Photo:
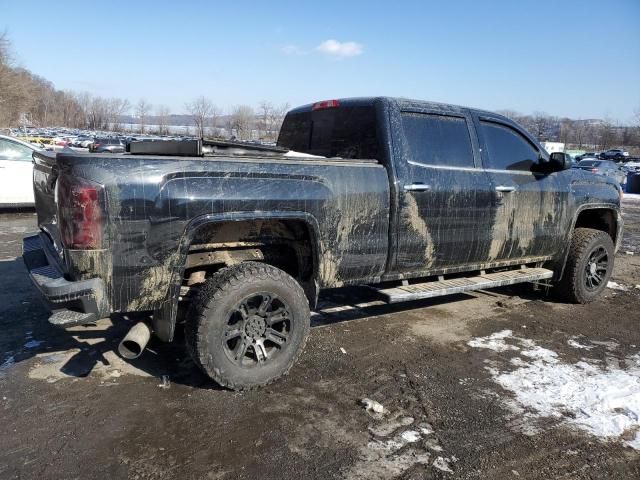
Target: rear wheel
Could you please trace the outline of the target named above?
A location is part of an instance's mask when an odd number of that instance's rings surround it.
[[[605,232],[598,230],[586,228],[576,228],[573,234],[569,253],[563,277],[558,284],[558,291],[564,299],[576,303],[587,303],[592,301],[605,289],[612,272],[614,263],[614,246],[611,237]]]
[[[187,315],[186,338],[189,350],[195,362],[203,371],[220,385],[233,389],[245,389],[265,385],[286,374],[302,351],[309,331],[309,306],[305,294],[297,281],[283,271],[269,265],[255,262],[246,262],[222,270],[209,279],[200,290]]]

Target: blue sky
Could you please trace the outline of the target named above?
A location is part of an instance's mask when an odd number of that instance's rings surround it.
[[[166,104],[176,113],[184,112],[184,103],[197,95],[206,95],[222,108],[244,103],[255,105],[262,99],[295,105],[328,98],[370,95],[392,95],[466,105],[495,110],[510,108],[525,113],[536,111],[577,118],[607,117],[627,123],[640,105],[640,0],[580,1],[381,1],[264,2],[136,1],[120,2],[0,0],[0,30],[7,29],[19,63],[53,82],[59,88],[127,98],[134,102],[143,97],[154,104]]]

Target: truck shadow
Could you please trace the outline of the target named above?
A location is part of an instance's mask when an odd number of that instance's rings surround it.
[[[175,342],[168,344],[152,338],[141,358],[129,361],[123,359],[116,353],[118,344],[130,328],[141,319],[123,315],[101,320],[93,325],[76,327],[64,330],[51,326],[46,320],[49,314],[31,283],[21,259],[0,261],[0,326],[4,334],[0,338],[0,378],[22,364],[29,367],[19,371],[33,378],[53,382],[70,378],[92,378],[104,383],[116,383],[122,381],[120,377],[130,375],[157,379],[159,385],[167,386],[169,382],[197,388],[220,389],[217,385],[206,377],[191,360],[185,346],[181,325],[177,328]],[[539,292],[533,292],[530,286],[519,285],[471,295],[462,294],[390,305],[381,302],[373,291],[365,287],[352,287],[324,292],[311,319],[312,327],[316,328],[338,323],[461,302],[479,296],[486,296],[489,302],[499,304],[506,298],[546,300],[545,296]]]

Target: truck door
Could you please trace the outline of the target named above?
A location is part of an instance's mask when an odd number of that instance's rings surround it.
[[[549,173],[544,164],[546,156],[528,136],[516,126],[497,118],[480,116],[476,119],[484,166],[491,179],[493,191],[492,208],[493,222],[491,240],[488,251],[488,261],[521,260],[530,260],[536,257],[548,257],[556,254],[563,245],[559,240],[565,237],[571,220],[567,218],[569,197],[569,171]]]
[[[477,141],[471,118],[465,110],[441,111],[398,111],[400,128],[396,129],[393,148],[396,161],[398,208],[396,215],[396,250],[395,273],[411,275],[441,272],[457,268],[462,269],[483,262],[491,231],[490,202],[493,195],[489,178],[481,167],[477,152]]]

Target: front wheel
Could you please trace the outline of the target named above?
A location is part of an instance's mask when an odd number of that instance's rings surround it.
[[[558,291],[563,298],[571,302],[584,304],[592,301],[605,289],[612,272],[614,263],[614,247],[612,239],[606,232],[588,228],[576,228],[573,233],[570,249],[563,277],[558,284]]]
[[[285,272],[272,266],[255,262],[246,262],[221,270],[205,282],[188,312],[185,335],[188,348],[194,361],[211,378],[222,386],[239,390],[266,385],[286,374],[302,352],[309,332],[310,316],[308,301],[298,282]]]

